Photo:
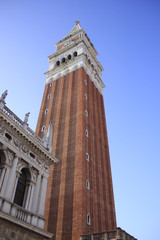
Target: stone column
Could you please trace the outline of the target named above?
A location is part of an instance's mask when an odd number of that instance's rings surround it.
[[[33,192],[33,187],[31,182],[28,182],[27,185],[25,195],[25,201],[26,199],[24,208],[28,210],[29,210],[30,204],[31,200],[32,202]]]
[[[10,169],[10,167],[6,165],[4,168],[4,176],[1,187],[0,195],[3,197],[4,197],[4,194],[6,187],[9,175]]]
[[[18,180],[20,176],[20,172],[16,172],[16,178],[14,186],[14,188],[11,201],[13,202],[14,200],[15,195],[17,186]]]
[[[38,202],[38,198],[40,189],[41,179],[41,175],[42,174],[38,173],[36,184],[33,197],[32,209],[31,207],[32,212],[36,213],[37,209]]]
[[[3,196],[5,200],[3,203],[2,207],[2,211],[3,211],[9,214],[11,207],[12,195],[15,182],[16,175],[16,171],[18,160],[18,158],[17,155],[13,161],[12,168],[11,166],[10,173],[8,170],[8,180],[6,184],[6,187],[4,192],[4,196]]]
[[[5,176],[5,172],[6,172],[5,166],[4,166],[1,173],[0,180],[0,192],[1,192],[3,181]]]
[[[16,156],[13,161],[12,168],[11,166],[10,172],[9,174],[7,183],[4,195],[4,198],[8,199],[6,200],[11,200],[12,196],[12,194],[14,186],[16,175],[16,170],[18,161],[18,157]]]
[[[43,175],[41,190],[40,198],[38,212],[39,215],[44,216],[45,201],[46,197],[47,185],[47,178],[44,176]]]
[[[28,209],[30,212],[32,207],[33,201],[34,188],[35,186],[33,182],[32,182],[31,181],[30,188],[30,197],[28,207],[27,211]]]

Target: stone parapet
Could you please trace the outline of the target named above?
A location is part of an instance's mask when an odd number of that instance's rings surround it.
[[[138,240],[132,236],[122,229],[120,228],[116,228],[115,230],[111,231],[109,231],[101,233],[96,233],[91,235],[87,234],[89,235],[84,235],[80,236],[80,240]]]

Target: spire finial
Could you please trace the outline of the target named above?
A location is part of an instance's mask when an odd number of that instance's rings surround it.
[[[80,24],[79,20],[76,20],[76,25],[79,25]]]

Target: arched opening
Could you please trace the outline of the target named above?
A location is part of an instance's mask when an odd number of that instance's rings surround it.
[[[3,151],[1,149],[0,152],[0,192],[1,192],[4,180],[5,176],[5,167],[6,157]]]
[[[23,168],[21,171],[21,173],[19,177],[17,185],[14,199],[14,203],[22,207],[25,199],[26,188],[28,181],[29,179],[30,181],[30,173],[28,169],[27,168]]]

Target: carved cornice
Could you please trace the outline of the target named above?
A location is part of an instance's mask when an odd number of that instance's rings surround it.
[[[0,109],[0,133],[1,141],[4,145],[9,146],[10,149],[20,157],[21,157],[26,161],[31,164],[36,168],[42,169],[46,171],[47,173],[49,170],[49,168],[52,163],[58,162],[57,158],[55,156],[48,152],[49,151],[42,146],[41,146],[39,142],[38,142],[26,133],[26,131],[15,123],[12,119],[7,116]],[[10,141],[6,136],[6,134],[10,135],[12,138]]]

